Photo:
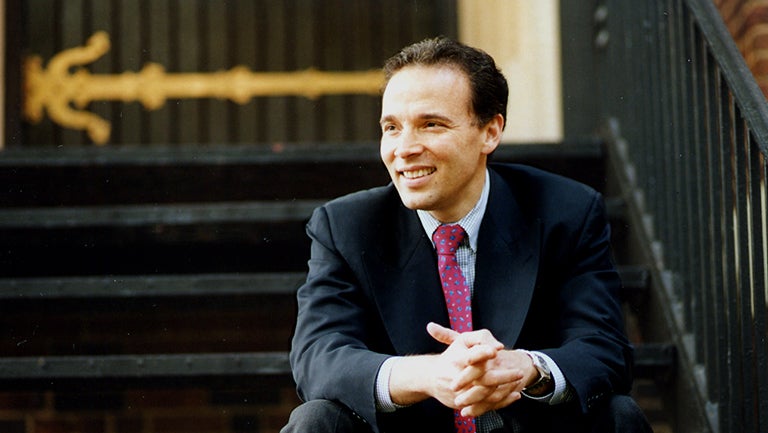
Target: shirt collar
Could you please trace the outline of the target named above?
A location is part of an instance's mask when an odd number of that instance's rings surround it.
[[[482,192],[478,201],[469,213],[456,222],[444,223],[447,224],[458,224],[462,226],[466,232],[469,238],[470,247],[473,251],[477,251],[477,241],[480,227],[487,205],[490,188],[490,176],[486,168],[485,180]],[[427,211],[417,209],[417,213],[424,230],[429,238],[431,239],[433,233],[442,223],[436,219]]]

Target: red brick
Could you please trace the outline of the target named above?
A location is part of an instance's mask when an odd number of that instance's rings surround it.
[[[202,407],[208,404],[209,400],[209,393],[201,389],[142,389],[140,390],[130,390],[125,393],[125,402],[126,408],[134,409],[149,408],[193,407]]]
[[[26,433],[26,424],[24,420],[20,418],[21,419],[15,420],[0,420],[0,432],[5,433]]]
[[[18,392],[0,392],[0,409],[5,410],[31,410],[44,408],[46,400],[44,394],[39,392],[27,392],[22,391]]]
[[[122,393],[118,392],[98,389],[91,389],[69,390],[55,393],[53,399],[55,409],[59,411],[99,411],[118,410],[124,408],[124,399]]]
[[[155,431],[166,433],[184,433],[207,432],[224,432],[229,430],[230,418],[223,414],[204,414],[187,412],[177,415],[161,415],[154,418],[152,423]]]
[[[750,44],[754,49],[763,49],[768,48],[768,24],[765,30],[758,34],[753,37]]]
[[[50,418],[46,416],[46,419],[35,419],[33,431],[35,433],[105,433],[105,423],[103,419],[99,419],[80,417],[55,416]]]
[[[283,408],[270,408],[263,411],[261,415],[262,421],[260,431],[267,432],[272,432],[270,431],[278,432],[287,422],[290,415],[290,410]]]
[[[112,423],[114,427],[114,433],[139,433],[144,431],[144,418],[138,415],[132,415],[128,416],[114,416]]]
[[[765,49],[760,52],[755,52],[754,60],[750,66],[753,72],[758,78],[766,76],[768,73],[768,49]]]
[[[740,12],[744,18],[744,25],[746,28],[750,28],[755,25],[768,23],[768,2],[763,2],[760,4],[753,2],[742,7]]]

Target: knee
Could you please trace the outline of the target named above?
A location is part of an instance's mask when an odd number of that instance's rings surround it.
[[[625,432],[646,433],[653,432],[644,414],[638,405],[630,396],[624,395],[614,395],[606,402],[605,406],[595,414],[595,422],[592,429],[593,433],[614,432]]]
[[[288,423],[281,431],[281,433],[287,433],[311,431],[319,426],[324,424],[334,416],[334,412],[338,410],[332,402],[325,400],[314,400],[302,404],[298,406],[291,412]]]
[[[326,418],[334,416],[337,411],[339,410],[338,405],[328,400],[313,400],[301,404],[292,411],[291,418],[303,419],[307,418],[311,419],[316,418]]]
[[[321,433],[354,432],[365,431],[360,428],[360,421],[353,417],[351,411],[344,406],[328,400],[313,400],[304,403],[295,408],[291,413],[289,420],[285,427],[281,431],[281,433],[297,433],[312,432]]]

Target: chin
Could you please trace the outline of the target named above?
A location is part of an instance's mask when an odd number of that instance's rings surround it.
[[[436,204],[436,202],[432,194],[426,191],[420,191],[418,192],[396,185],[402,203],[408,208],[414,210],[424,210],[428,211],[434,208]]]
[[[406,207],[412,210],[423,210],[428,211],[432,209],[432,203],[422,200],[415,198],[411,198],[401,196],[401,200]]]

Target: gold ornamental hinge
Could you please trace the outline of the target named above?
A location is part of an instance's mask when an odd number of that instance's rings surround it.
[[[117,74],[92,74],[81,66],[94,62],[110,50],[110,42],[107,32],[97,32],[89,38],[84,46],[67,49],[53,56],[45,70],[40,56],[29,56],[24,63],[24,116],[30,123],[39,123],[46,112],[52,121],[66,128],[86,131],[89,137],[97,144],[105,144],[110,137],[111,123],[84,109],[93,101],[116,101],[129,102],[138,101],[148,110],[154,110],[163,106],[168,99],[207,98],[228,99],[239,104],[245,104],[255,97],[274,96],[300,96],[313,99],[323,95],[354,94],[379,94],[384,78],[381,70],[329,72],[310,69],[288,72],[254,72],[243,66],[236,66],[229,70],[206,73],[166,73],[164,67],[155,63],[148,63],[138,72],[125,72]]]

